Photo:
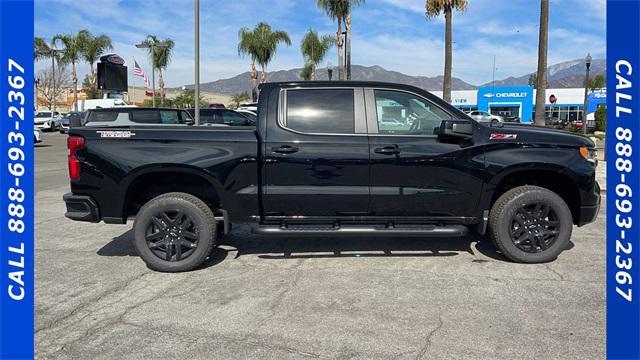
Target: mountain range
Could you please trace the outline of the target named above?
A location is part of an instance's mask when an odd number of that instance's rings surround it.
[[[432,91],[437,91],[442,89],[443,76],[428,77],[424,76],[412,76],[395,71],[387,70],[378,65],[369,67],[357,65],[352,65],[352,79],[357,80],[366,80],[408,84]],[[584,60],[579,59],[548,66],[547,71],[549,88],[563,88],[582,87],[585,69]],[[232,95],[241,93],[250,90],[250,72],[246,72],[230,78],[200,84],[202,91]],[[269,81],[275,82],[300,80],[299,74],[303,69],[298,68],[287,70],[281,70],[268,73]],[[528,85],[530,73],[516,77],[512,76],[507,78],[495,81],[496,86],[513,86]],[[461,79],[454,77],[452,83],[452,90],[471,90],[479,88]],[[606,69],[606,63],[604,59],[594,59],[591,68],[591,75],[604,74]],[[326,68],[319,68],[317,72],[319,80],[328,80],[328,72]],[[333,72],[333,79],[337,79],[337,67]],[[491,82],[480,86],[487,86],[492,84]],[[186,88],[193,88],[193,85],[187,85]]]

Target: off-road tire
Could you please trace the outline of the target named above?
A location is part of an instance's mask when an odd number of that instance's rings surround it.
[[[494,204],[490,211],[488,236],[503,255],[514,262],[525,263],[542,263],[554,260],[561,252],[567,248],[572,232],[573,223],[571,211],[563,199],[557,194],[545,188],[527,185],[514,188],[501,195]],[[547,248],[539,252],[532,253],[521,250],[512,239],[510,232],[514,215],[522,206],[532,203],[543,203],[554,211],[557,219],[559,232],[554,242]]]
[[[178,272],[189,271],[201,265],[207,258],[216,244],[217,236],[216,222],[213,211],[200,199],[190,194],[175,192],[164,194],[156,197],[147,202],[139,211],[133,224],[134,236],[134,245],[137,252],[150,269],[163,272]],[[196,247],[192,254],[184,259],[176,261],[168,261],[159,257],[152,251],[147,242],[146,233],[153,216],[171,210],[179,210],[187,215],[197,229],[198,238]]]

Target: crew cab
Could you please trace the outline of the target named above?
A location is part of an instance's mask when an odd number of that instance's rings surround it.
[[[428,92],[412,86],[373,82],[308,82],[268,83],[261,86],[256,126],[197,127],[128,126],[70,128],[68,141],[71,192],[64,196],[68,218],[81,221],[123,224],[133,218],[134,246],[150,268],[161,271],[187,271],[200,265],[235,223],[249,223],[254,234],[296,236],[379,236],[464,237],[471,230],[487,235],[509,260],[528,263],[552,261],[567,247],[574,225],[582,226],[595,220],[600,204],[600,188],[595,180],[596,160],[594,144],[589,138],[559,130],[520,124],[478,122]]]

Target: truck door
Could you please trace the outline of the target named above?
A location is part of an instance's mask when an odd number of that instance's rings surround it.
[[[265,219],[272,219],[292,217],[326,217],[367,215],[369,200],[369,148],[364,111],[363,89],[346,87],[328,88],[303,88],[282,89],[279,94],[277,120],[269,118],[264,146],[264,164],[263,203]]]
[[[472,147],[463,147],[458,143],[444,143],[438,140],[437,133],[442,120],[451,119],[451,114],[431,101],[419,95],[404,91],[383,89],[365,89],[366,110],[370,137],[371,165],[371,202],[370,211],[377,216],[460,217],[473,216],[482,188],[483,155],[480,149]]]

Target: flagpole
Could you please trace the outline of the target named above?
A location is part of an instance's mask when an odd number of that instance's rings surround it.
[[[133,104],[130,105],[135,105],[135,77],[136,77],[134,73],[133,76]],[[134,63],[134,70],[132,71],[135,71],[135,63],[136,65],[135,57],[133,57]]]

